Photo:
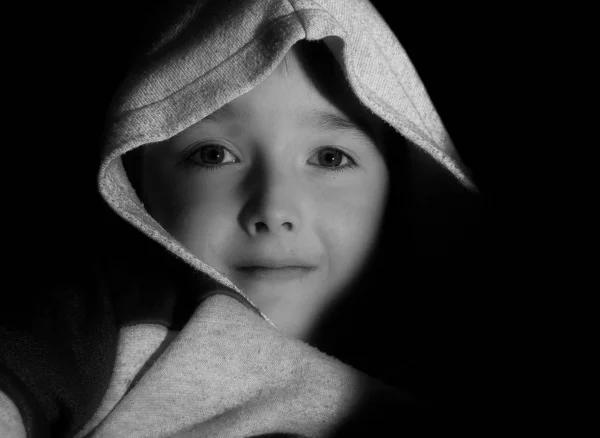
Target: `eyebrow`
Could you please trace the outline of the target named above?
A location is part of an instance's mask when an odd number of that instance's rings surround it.
[[[377,146],[377,136],[365,118],[356,117],[352,120],[340,114],[324,110],[309,110],[299,114],[298,119],[302,124],[307,124],[316,128],[332,132],[348,133],[356,136],[361,139],[371,142]],[[249,114],[245,111],[241,110],[230,104],[226,104],[207,116],[201,121],[225,122],[233,120],[242,120],[247,121],[250,119]]]

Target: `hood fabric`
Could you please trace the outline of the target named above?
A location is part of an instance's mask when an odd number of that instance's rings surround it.
[[[200,0],[193,2],[169,2],[168,23],[146,51],[142,53],[115,96],[108,115],[105,148],[98,178],[100,193],[113,211],[143,234],[179,258],[202,279],[203,296],[180,332],[158,323],[140,323],[120,328],[115,364],[109,386],[97,411],[75,437],[169,437],[334,436],[350,423],[357,434],[362,424],[369,424],[368,431],[401,422],[401,409],[410,405],[411,397],[330,355],[297,340],[286,338],[234,283],[188,251],[146,212],[129,180],[122,161],[123,154],[137,147],[168,139],[259,84],[274,71],[291,47],[300,40],[322,40],[336,59],[353,91],[361,103],[408,141],[420,176],[415,181],[437,172],[451,177],[447,180],[469,193],[477,191],[410,60],[397,38],[373,6],[367,0]],[[427,223],[436,228],[436,218],[432,216]],[[444,228],[441,234],[453,232]]]

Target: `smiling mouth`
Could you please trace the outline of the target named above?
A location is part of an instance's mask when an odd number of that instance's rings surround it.
[[[277,281],[286,281],[304,278],[316,270],[316,267],[300,266],[286,266],[276,267],[254,266],[247,266],[245,267],[239,267],[235,269],[244,277],[250,279],[255,279]]]

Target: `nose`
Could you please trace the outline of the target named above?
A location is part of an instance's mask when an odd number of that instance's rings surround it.
[[[288,220],[289,218],[285,212],[271,212],[274,214],[264,214],[250,221],[248,229],[250,234],[257,235],[263,233],[276,233],[279,231],[295,231],[296,226],[293,220]]]
[[[301,226],[301,221],[299,192],[295,186],[290,175],[284,175],[282,171],[276,175],[263,173],[247,186],[247,200],[240,215],[240,220],[242,227],[249,235],[254,236],[265,234],[297,233]]]

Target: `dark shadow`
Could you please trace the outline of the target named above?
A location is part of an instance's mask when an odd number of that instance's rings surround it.
[[[306,438],[306,436],[297,434],[279,433],[267,433],[269,434],[254,435],[247,438]]]
[[[183,286],[171,282],[185,278],[186,266],[111,211],[97,193],[96,178],[104,111],[131,60],[130,38],[136,37],[138,25],[157,12],[148,12],[147,2],[138,1],[125,12],[121,3],[95,10],[96,20],[69,21],[38,14],[48,22],[36,29],[48,50],[18,65],[22,83],[10,111],[21,124],[10,122],[12,132],[37,134],[14,145],[8,162],[7,211],[9,252],[14,263],[8,271],[16,277],[5,282],[15,288],[1,314],[4,325],[19,333],[13,346],[29,365],[29,377],[19,376],[40,402],[42,412],[60,436],[84,423],[99,405],[113,366],[118,326],[140,320],[169,323],[175,330],[185,325],[195,307]],[[488,253],[482,249],[486,239],[479,240],[475,215],[466,221],[450,213],[465,200],[460,193],[437,194],[417,201],[422,214],[418,219],[406,216],[401,195],[396,206],[390,205],[381,249],[368,272],[320,323],[309,343],[415,398],[414,406],[464,406],[473,393],[489,393],[490,376],[482,375],[486,359],[481,353],[492,343],[489,335],[490,318],[506,298],[495,290],[499,277],[483,277]],[[404,420],[396,408],[403,403],[364,403],[337,436],[394,436],[388,431],[374,433],[375,427],[384,428],[392,419],[401,428]],[[455,132],[470,140],[473,155],[496,162],[501,143],[491,148],[488,132],[476,123],[462,121],[473,112],[490,110],[491,104],[484,110],[477,107],[442,114],[443,121],[454,120]],[[418,26],[402,20],[406,35],[414,39],[410,58],[437,58],[419,46],[423,34]],[[482,181],[500,184],[507,170],[502,164],[501,172],[480,172]],[[74,38],[79,33],[85,25],[86,51],[75,54]],[[32,102],[42,108],[43,117],[21,117],[31,112]],[[21,337],[35,340],[29,353],[19,345]],[[439,70],[416,67],[422,76],[437,76]],[[440,99],[441,106],[454,110],[457,99]],[[448,95],[465,99],[465,79],[455,93]],[[67,335],[77,335],[78,345],[69,345]],[[508,123],[500,117],[493,135]],[[447,251],[425,251],[434,243]],[[436,81],[425,81],[429,90],[435,90]],[[395,168],[391,176],[400,178],[405,174]],[[107,300],[106,288],[112,292],[112,302]],[[513,323],[503,319],[501,330]],[[457,51],[447,50],[453,61]],[[449,178],[443,172],[435,178]],[[442,226],[438,218],[447,217]]]

